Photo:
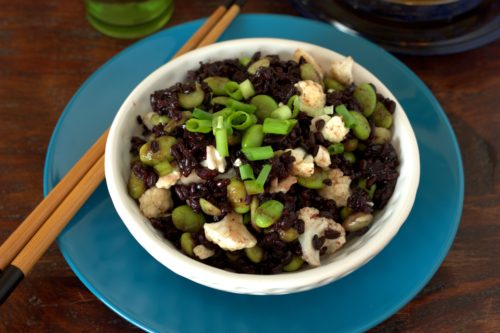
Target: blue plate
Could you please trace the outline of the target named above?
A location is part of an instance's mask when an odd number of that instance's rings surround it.
[[[401,102],[415,130],[421,155],[421,183],[411,215],[392,242],[378,255],[362,268],[340,280],[315,290],[285,296],[251,296],[226,293],[198,285],[174,274],[150,257],[130,235],[115,211],[105,185],[101,185],[61,234],[58,240],[61,251],[74,272],[97,297],[117,313],[134,324],[148,331],[175,332],[274,332],[279,331],[296,332],[332,330],[339,332],[364,331],[389,317],[414,297],[433,275],[443,260],[452,242],[459,223],[463,201],[463,169],[456,139],[443,110],[425,85],[406,67],[386,52],[363,39],[347,35],[328,25],[301,18],[276,15],[252,15],[240,15],[221,40],[249,37],[270,37],[296,39],[319,45],[353,57],[382,80]],[[55,129],[47,153],[44,177],[45,194],[51,189],[110,124],[118,108],[134,86],[148,74],[166,61],[203,22],[199,20],[167,29],[136,43],[107,62],[86,81],[68,104]]]

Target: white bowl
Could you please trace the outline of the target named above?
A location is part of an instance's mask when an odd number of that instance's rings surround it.
[[[396,101],[397,106],[394,115],[394,130],[392,142],[400,158],[400,173],[395,190],[386,207],[375,215],[375,221],[368,231],[362,236],[349,242],[337,252],[328,257],[322,256],[322,265],[314,268],[308,267],[296,272],[271,275],[255,275],[230,272],[201,263],[183,254],[161,235],[141,213],[137,204],[127,193],[127,181],[129,176],[130,150],[130,138],[134,135],[139,135],[141,130],[136,121],[137,116],[151,111],[149,97],[153,91],[166,88],[184,79],[187,71],[198,67],[200,60],[204,62],[252,55],[255,51],[260,51],[264,54],[277,54],[287,60],[298,47],[306,50],[326,69],[330,62],[345,57],[331,50],[310,44],[290,40],[260,38],[234,40],[215,44],[193,51],[162,66],[147,77],[131,92],[119,110],[111,126],[106,147],[105,162],[106,182],[114,205],[119,215],[133,236],[149,254],[172,271],[199,284],[229,292],[249,294],[284,294],[306,290],[324,285],[345,276],[366,263],[383,249],[396,234],[408,216],[413,205],[418,185],[420,173],[419,153],[415,136],[407,117],[394,96],[375,76],[358,64],[354,64],[353,73],[356,83],[367,82],[373,83],[381,94]]]

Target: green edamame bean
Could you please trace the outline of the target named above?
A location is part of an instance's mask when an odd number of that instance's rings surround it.
[[[261,262],[263,257],[263,250],[257,245],[251,248],[245,248],[245,253],[246,255],[252,262],[257,263]]]
[[[342,224],[342,225],[346,231],[350,232],[354,232],[359,230],[370,225],[371,224],[373,219],[373,215],[364,213],[354,213],[346,218]]]
[[[313,65],[308,63],[303,63],[305,64],[300,65],[300,75],[302,80],[311,80],[315,82],[319,83],[323,85],[323,83],[319,74]]]
[[[373,135],[371,141],[376,144],[383,144],[389,142],[391,137],[391,132],[387,128],[379,127],[375,127]]]
[[[299,235],[298,231],[294,228],[290,228],[286,230],[279,230],[279,234],[281,239],[286,242],[291,242],[295,240],[299,237]]]
[[[250,206],[247,202],[247,194],[244,183],[235,178],[232,178],[230,183],[227,187],[227,196],[233,207],[236,213],[242,214],[246,213],[250,210]]]
[[[298,177],[298,181],[297,179],[298,184],[304,187],[311,189],[320,189],[324,187],[325,185],[323,182],[327,177],[326,173],[319,169],[316,169],[313,175],[309,177]]]
[[[177,127],[182,125],[185,123],[191,118],[192,114],[190,111],[185,111],[181,112],[181,119],[177,120],[175,120],[171,119],[164,127],[164,129],[166,132],[170,132]]]
[[[344,220],[348,217],[353,213],[353,210],[350,208],[346,206],[343,206],[340,212],[340,216],[342,220]]]
[[[243,148],[247,148],[260,147],[262,144],[264,139],[263,126],[260,124],[255,124],[248,128],[243,135],[241,142],[242,149]]]
[[[169,136],[162,136],[148,142],[141,146],[139,150],[139,154],[141,162],[147,165],[152,166],[164,161],[172,161],[173,157],[170,151],[171,147],[177,142],[176,138]],[[154,145],[157,147],[154,149],[152,149],[153,145],[153,141],[157,141]]]
[[[170,120],[170,118],[164,115],[160,115],[156,113],[155,113],[151,116],[150,120],[152,125],[155,126],[159,124],[167,124]]]
[[[222,213],[222,211],[216,206],[207,200],[203,198],[201,198],[199,199],[201,210],[206,214],[212,216],[220,216]]]
[[[143,181],[139,178],[131,171],[130,174],[128,184],[128,192],[131,197],[135,199],[138,199],[146,190],[146,186]]]
[[[363,110],[363,115],[367,117],[371,115],[374,112],[377,101],[376,93],[373,87],[368,83],[362,83],[357,86],[353,94],[354,97]]]
[[[376,106],[375,110],[371,116],[376,126],[385,128],[387,129],[391,127],[393,122],[393,117],[392,115],[382,103],[378,102]]]
[[[200,85],[196,83],[195,89],[196,90],[192,92],[187,94],[181,93],[178,94],[179,103],[182,108],[186,109],[192,109],[198,106],[203,102],[205,95],[204,91],[202,90]]]
[[[354,138],[353,139],[349,139],[344,142],[344,151],[347,152],[351,152],[356,150],[358,146],[358,139]]]
[[[355,124],[353,128],[352,127],[353,133],[358,139],[365,140],[370,136],[371,128],[369,123],[367,119],[361,113],[354,111],[350,111],[350,113],[355,119]]]
[[[324,79],[324,83],[327,90],[329,90],[331,89],[335,91],[342,91],[346,88],[341,83],[332,78],[326,77]]]
[[[354,164],[356,161],[356,155],[355,157],[354,153],[350,152],[344,152],[343,156],[345,160],[351,164]]]
[[[190,232],[196,232],[201,230],[205,221],[205,217],[201,214],[195,213],[190,206],[186,205],[182,205],[175,208],[172,213],[172,221],[175,227],[181,231]]]
[[[271,97],[267,95],[256,95],[251,99],[250,104],[255,105],[257,108],[255,114],[258,118],[258,119],[262,121],[266,118],[270,116],[271,112],[278,108],[278,105],[276,101]]]
[[[302,266],[304,261],[303,260],[302,258],[297,256],[293,256],[291,261],[286,265],[282,268],[286,272],[292,272],[297,270]]]
[[[181,235],[180,240],[181,249],[188,255],[192,257],[194,255],[193,251],[194,245],[194,241],[192,236],[191,233],[187,232],[186,232]]]
[[[266,228],[270,226],[276,222],[280,218],[284,208],[284,205],[280,202],[276,200],[268,200],[261,205],[256,209],[255,216],[255,224],[260,228]]]
[[[270,66],[270,62],[268,58],[263,58],[256,61],[249,66],[247,70],[248,72],[249,73],[253,75],[254,74],[262,67],[268,67]]]
[[[212,77],[208,77],[202,81],[206,82],[209,87],[212,91],[214,95],[227,95],[227,94],[224,89],[225,84],[230,81],[228,80],[230,79],[223,77],[216,76]]]

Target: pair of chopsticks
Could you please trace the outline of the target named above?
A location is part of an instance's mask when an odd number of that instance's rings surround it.
[[[102,135],[61,180],[47,196],[28,216],[0,247],[0,268],[2,272],[0,278],[0,304],[2,304],[45,252],[58,235],[94,191],[104,178],[104,155],[106,140],[109,132],[109,128]],[[173,57],[174,58],[192,50],[214,43],[222,34],[238,14],[245,1],[241,0],[227,0],[224,5],[219,6],[204,23]]]

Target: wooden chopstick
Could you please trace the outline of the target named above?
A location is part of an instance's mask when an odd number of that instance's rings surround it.
[[[48,248],[58,235],[104,178],[104,155],[105,145],[109,128],[101,136],[54,188],[2,245],[0,249],[0,269],[5,269],[0,278],[0,303],[1,305]],[[216,41],[238,14],[244,1],[238,1],[226,10],[233,1],[227,1],[224,5],[219,6],[209,18],[174,56],[174,58],[194,49],[207,45]]]

